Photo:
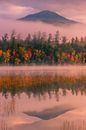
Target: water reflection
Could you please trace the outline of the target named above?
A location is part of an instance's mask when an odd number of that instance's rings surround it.
[[[49,124],[52,124],[51,130],[54,129],[54,125],[56,130],[57,127],[60,130],[85,130],[86,128],[85,122],[86,112],[86,77],[78,77],[80,78],[74,77],[63,77],[44,75],[46,76],[34,76],[8,77],[0,77],[0,126],[0,130],[14,130],[14,128],[20,130],[27,130],[27,128],[31,130],[33,130],[37,127],[34,126],[37,125],[38,130],[42,129],[43,130],[44,129],[43,125],[45,126],[45,130],[49,127]],[[57,122],[57,125],[54,124],[54,122]],[[49,120],[45,122],[42,121],[45,120]],[[29,126],[27,127],[23,127],[27,125]],[[33,115],[30,114],[33,113]],[[49,121],[53,120],[52,121],[52,122]],[[35,123],[38,122],[38,124]]]
[[[40,101],[40,99],[42,95],[45,100],[46,97],[45,96],[46,92],[49,96],[49,98],[52,98],[52,95],[55,95],[56,99],[59,100],[59,94],[60,96],[59,90],[62,89],[62,95],[65,96],[66,96],[67,92],[67,90],[72,91],[70,92],[74,95],[78,95],[80,93],[82,95],[86,95],[86,76],[76,77],[77,76],[73,77],[75,76],[68,77],[66,76],[62,77],[64,76],[50,75],[52,76],[48,75],[44,75],[40,76],[41,75],[37,76],[38,75],[33,76],[29,75],[30,76],[4,76],[0,77],[0,92],[2,92],[6,99],[8,97],[8,93],[11,93],[12,98],[16,93],[19,97],[19,95],[21,92],[25,92],[28,96],[29,98],[33,95],[34,97],[38,96]]]
[[[62,127],[61,126],[60,130],[86,130],[86,122],[84,121],[78,121],[77,123],[73,121],[72,122],[68,121],[64,121]]]
[[[0,130],[12,130],[8,124],[8,120],[7,119],[15,113],[15,97],[11,97],[10,99],[10,95],[8,93],[3,96],[2,92],[0,95]]]

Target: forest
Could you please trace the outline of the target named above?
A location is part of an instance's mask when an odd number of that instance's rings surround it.
[[[52,36],[52,34],[47,35],[44,31],[44,33],[39,32],[37,33],[32,34],[34,35],[28,34],[28,35],[25,39],[21,38],[21,36],[20,35],[16,35],[14,31],[13,31],[9,37],[8,34],[5,34],[5,35],[1,37],[0,42],[0,64],[3,65],[15,65],[32,64],[52,64],[50,65],[57,64],[85,64],[86,62],[86,37],[77,38],[79,37],[71,38],[69,41],[65,36],[61,37],[58,31],[56,32],[54,36]]]

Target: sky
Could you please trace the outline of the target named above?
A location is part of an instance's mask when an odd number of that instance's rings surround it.
[[[71,19],[76,20],[81,22],[86,23],[86,0],[0,0],[0,18],[13,19],[19,18],[23,16],[44,10],[46,10],[55,11],[55,12],[64,16]]]

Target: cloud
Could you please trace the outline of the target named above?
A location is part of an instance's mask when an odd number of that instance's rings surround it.
[[[62,15],[68,18],[69,18],[83,22],[86,22],[86,0],[0,0],[0,17],[1,15],[7,17],[5,16],[15,17],[13,18],[23,16],[29,14],[29,13],[33,13],[38,11],[47,9],[53,11],[54,11],[61,14]]]
[[[0,0],[0,1],[5,2],[7,2],[19,5],[30,6],[37,6],[37,7],[43,4],[43,5],[50,4],[54,4],[52,3],[59,4],[65,4],[63,5],[68,4],[72,4],[70,5],[77,4],[81,4],[79,3],[83,4],[85,2],[86,4],[86,0],[7,0],[9,1],[5,0]]]
[[[12,3],[6,3],[8,2],[4,3],[2,2],[0,5],[0,17],[5,18],[15,18],[13,19],[18,18],[22,16],[36,12],[36,9],[33,8],[28,6],[29,7],[25,6],[16,5]]]

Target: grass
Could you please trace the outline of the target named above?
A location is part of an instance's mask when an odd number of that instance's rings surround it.
[[[63,122],[62,128],[59,129],[62,130],[86,130],[86,122],[84,121],[76,121],[78,122],[72,121],[67,121],[67,120]]]

